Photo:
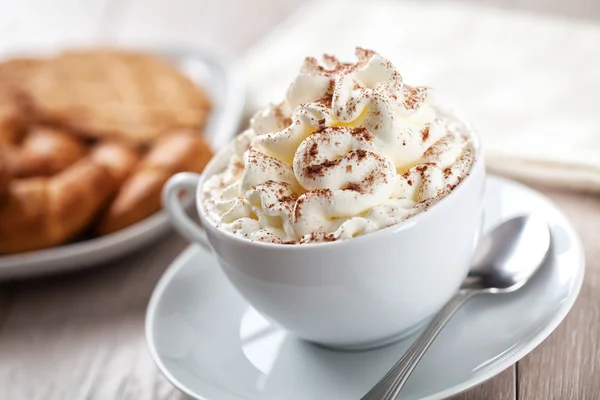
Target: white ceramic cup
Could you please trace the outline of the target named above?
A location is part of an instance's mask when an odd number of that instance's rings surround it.
[[[256,310],[298,337],[331,347],[350,349],[369,348],[399,339],[411,333],[442,307],[459,288],[468,271],[473,252],[479,238],[482,220],[485,171],[481,149],[477,145],[475,160],[469,175],[448,195],[425,211],[399,224],[348,240],[326,243],[294,245],[272,244],[252,241],[221,230],[210,222],[204,212],[202,187],[206,178],[222,170],[229,159],[231,148],[224,149],[211,160],[203,174],[181,173],[172,177],[163,188],[163,202],[177,230],[190,240],[212,249],[225,273],[239,292]],[[186,213],[180,202],[179,194],[183,188],[196,194],[196,203],[202,227],[195,223]]]

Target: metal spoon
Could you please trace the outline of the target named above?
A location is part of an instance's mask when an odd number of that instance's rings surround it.
[[[532,277],[544,262],[549,252],[551,239],[547,223],[538,215],[529,215],[514,218],[504,222],[483,238],[476,252],[473,265],[459,292],[442,308],[403,356],[392,368],[361,400],[391,400],[395,399],[414,369],[438,334],[450,319],[463,304],[474,295],[508,293],[519,289]]]

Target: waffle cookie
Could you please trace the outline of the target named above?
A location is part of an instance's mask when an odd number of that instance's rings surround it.
[[[23,90],[23,84],[28,78],[31,72],[39,62],[37,60],[21,58],[17,58],[6,61],[0,63],[0,144],[4,141],[11,140],[23,126],[26,122],[28,116],[22,106]]]
[[[36,117],[44,122],[66,127],[81,135],[98,139],[115,137],[143,145],[151,142],[163,133],[176,128],[201,128],[205,122],[210,105],[208,98],[192,81],[167,61],[145,54],[107,49],[96,49],[87,51],[72,51],[63,53],[38,65],[35,72],[27,81],[25,90],[30,105]]]

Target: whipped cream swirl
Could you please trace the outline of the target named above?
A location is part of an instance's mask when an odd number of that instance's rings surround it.
[[[231,157],[225,170],[207,179],[203,188],[206,214],[220,228],[254,240],[278,243],[305,243],[345,239],[375,231],[399,222],[416,214],[446,195],[468,174],[474,159],[474,152],[471,133],[458,121],[443,113],[434,105],[432,88],[405,85],[402,77],[390,62],[372,51],[358,48],[356,52],[358,63],[341,63],[334,56],[324,56],[323,67],[313,58],[307,58],[299,74],[289,88],[284,101],[257,113],[250,122],[250,128],[237,137],[230,152]]]

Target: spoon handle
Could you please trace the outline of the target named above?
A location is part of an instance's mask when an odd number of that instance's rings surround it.
[[[366,394],[360,400],[394,400],[417,365],[427,350],[445,325],[461,306],[471,297],[475,294],[475,291],[465,289],[458,292],[435,316],[404,355],[400,359],[376,385]]]

